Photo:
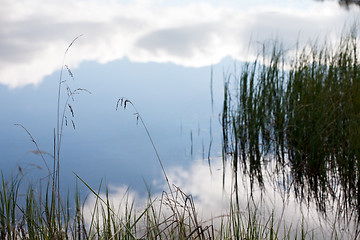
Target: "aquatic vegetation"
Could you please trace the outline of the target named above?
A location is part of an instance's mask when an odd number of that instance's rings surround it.
[[[254,62],[245,64],[238,75],[231,75],[226,78],[222,119],[224,151],[224,161],[230,159],[235,175],[239,177],[239,171],[249,175],[251,186],[264,184],[263,178],[268,165],[275,162],[275,171],[271,173],[280,189],[292,190],[298,199],[308,203],[315,201],[319,211],[325,213],[327,209],[335,207],[343,220],[360,220],[360,66],[357,34],[354,30],[342,38],[335,47],[325,44],[321,47],[315,44],[290,56],[279,44],[274,43],[270,57],[265,53]]]

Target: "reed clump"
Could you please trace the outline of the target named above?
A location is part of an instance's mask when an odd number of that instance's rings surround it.
[[[237,177],[240,169],[250,176],[251,187],[256,183],[263,187],[263,178],[269,163],[275,163],[275,170],[271,173],[281,189],[293,190],[297,198],[308,203],[315,201],[319,211],[325,213],[329,208],[336,207],[339,215],[347,220],[354,219],[358,222],[360,218],[360,83],[359,41],[354,30],[333,46],[325,44],[321,47],[315,44],[289,55],[277,42],[272,47],[272,52],[269,58],[264,52],[263,57],[244,65],[239,75],[230,75],[226,78],[224,101],[222,116],[224,160],[231,158],[234,173]]]

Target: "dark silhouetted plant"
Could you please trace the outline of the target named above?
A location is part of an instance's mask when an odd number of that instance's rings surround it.
[[[237,177],[239,169],[250,176],[251,187],[256,183],[263,185],[263,175],[267,165],[275,160],[276,170],[273,174],[281,189],[291,187],[298,198],[308,203],[314,200],[319,210],[324,213],[331,207],[336,206],[339,214],[347,219],[360,219],[360,71],[358,41],[354,30],[340,41],[336,48],[331,48],[325,44],[321,49],[314,45],[293,56],[289,56],[278,44],[274,44],[271,56],[251,62],[244,65],[239,76],[228,76],[225,82],[225,92],[222,118],[224,159],[231,159],[234,173]]]

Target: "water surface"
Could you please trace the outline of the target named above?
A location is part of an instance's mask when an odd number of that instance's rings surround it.
[[[83,88],[92,93],[83,92],[70,102],[75,114],[73,119],[76,129],[72,127],[69,109],[65,110],[70,123],[64,128],[61,155],[61,187],[73,189],[76,179],[73,172],[77,173],[93,187],[97,187],[103,178],[108,185],[115,187],[128,186],[141,196],[146,194],[145,182],[156,192],[163,189],[164,181],[159,163],[143,126],[138,124],[132,108],[115,110],[117,100],[122,97],[130,99],[135,105],[144,120],[166,169],[171,175],[173,181],[185,187],[197,178],[200,188],[223,191],[219,182],[213,187],[206,181],[200,178],[193,169],[201,163],[208,167],[208,152],[212,160],[221,157],[221,132],[219,117],[222,107],[224,77],[235,72],[234,64],[239,71],[242,62],[255,59],[261,48],[277,40],[290,52],[298,45],[324,41],[337,41],[343,30],[351,26],[358,19],[359,9],[356,5],[345,9],[335,1],[318,2],[312,1],[259,1],[230,1],[219,3],[196,1],[177,3],[173,2],[113,1],[60,1],[5,1],[0,21],[2,28],[0,46],[0,166],[5,176],[18,173],[20,167],[26,178],[38,184],[38,179],[49,175],[39,155],[30,152],[36,148],[23,128],[13,125],[20,123],[31,133],[41,150],[52,154],[54,133],[56,126],[58,87],[63,55],[70,42],[76,37],[83,34],[69,49],[64,63],[68,65],[74,75],[74,80],[64,70],[63,79],[72,89]],[[212,171],[221,171],[219,165],[214,161]],[[61,100],[66,99],[66,90],[62,89]],[[196,195],[198,188],[187,188]],[[47,157],[47,165],[52,166],[51,157]],[[204,199],[211,198],[204,190]]]

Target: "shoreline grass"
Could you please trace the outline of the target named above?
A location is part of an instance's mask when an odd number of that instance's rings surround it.
[[[279,194],[274,198],[275,191],[269,191],[265,194],[251,194],[250,188],[242,190],[240,203],[236,203],[234,191],[229,192],[228,209],[221,214],[202,215],[203,211],[208,213],[213,210],[197,204],[197,199],[176,186],[172,185],[173,192],[154,193],[148,192],[148,197],[139,200],[130,189],[124,189],[120,192],[114,192],[101,184],[96,188],[87,187],[93,191],[86,198],[81,198],[78,190],[62,198],[60,210],[54,212],[60,212],[60,216],[50,216],[51,200],[49,192],[41,194],[41,189],[30,187],[24,196],[18,191],[21,184],[28,184],[19,177],[6,181],[2,178],[2,184],[5,189],[0,188],[0,211],[2,218],[0,218],[0,239],[356,239],[355,234],[351,229],[344,230],[345,225],[338,222],[336,216],[331,223],[326,219],[317,219],[316,210],[309,214],[307,205],[303,205],[301,210],[294,199],[286,198]],[[20,202],[26,202],[22,207]],[[205,170],[207,164],[203,162]],[[221,179],[220,172],[217,179]],[[48,186],[47,191],[52,191]],[[259,193],[260,189],[254,189]]]

